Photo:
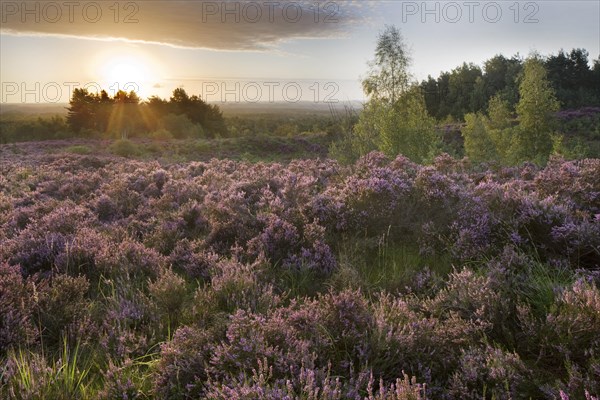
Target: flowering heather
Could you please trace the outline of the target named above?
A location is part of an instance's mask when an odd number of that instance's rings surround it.
[[[597,398],[600,393],[600,161],[592,159],[571,161],[553,158],[544,169],[532,165],[472,171],[467,163],[444,155],[425,167],[400,156],[392,160],[374,151],[348,167],[326,159],[295,160],[284,163],[254,163],[224,159],[178,163],[129,159],[101,153],[94,155],[63,153],[56,142],[0,147],[0,398],[39,398],[64,368],[63,347],[81,356],[70,360],[87,398],[380,399],[462,399]],[[24,372],[42,371],[37,380],[26,381]]]

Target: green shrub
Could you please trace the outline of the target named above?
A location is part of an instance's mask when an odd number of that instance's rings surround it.
[[[74,145],[65,149],[66,152],[70,153],[83,155],[87,155],[92,153],[92,149],[89,147],[85,145]]]
[[[173,139],[174,137],[172,133],[168,130],[164,129],[160,129],[151,133],[150,133],[149,137],[154,140],[159,141],[168,141]]]
[[[137,155],[139,152],[136,144],[131,141],[127,139],[118,139],[110,145],[109,150],[113,153],[120,156],[125,157],[129,157]]]

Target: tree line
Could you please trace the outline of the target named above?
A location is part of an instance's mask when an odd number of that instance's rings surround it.
[[[484,62],[482,68],[472,63],[465,63],[449,72],[443,72],[436,78],[430,76],[419,84],[424,96],[428,113],[439,120],[450,119],[461,121],[467,113],[483,112],[488,108],[491,99],[496,96],[508,103],[509,107],[514,108],[519,100],[519,82],[523,76],[526,60],[517,54],[509,58],[502,55],[497,55]],[[589,53],[584,49],[577,48],[567,52],[560,50],[558,54],[545,57],[537,57],[547,72],[547,78],[562,108],[569,109],[593,105],[600,105],[600,58],[594,61],[593,68],[589,64]]]
[[[379,36],[373,61],[369,62],[369,71],[363,82],[363,89],[368,99],[356,123],[344,132],[330,148],[330,154],[341,161],[351,162],[373,150],[379,150],[392,157],[401,154],[416,162],[428,162],[445,150],[438,123],[444,119],[462,122],[460,132],[464,141],[464,154],[474,163],[489,162],[512,164],[528,161],[544,164],[553,153],[563,154],[570,151],[562,135],[557,132],[557,113],[561,107],[576,107],[600,104],[600,62],[596,61],[594,68],[589,68],[586,50],[575,49],[568,55],[562,51],[557,55],[546,58],[534,53],[525,59],[497,56],[486,62],[484,72],[472,64],[465,64],[449,73],[444,73],[435,81],[432,77],[420,83],[413,79],[409,71],[411,60],[399,29],[394,26],[387,26]]]
[[[112,98],[104,89],[99,93],[92,93],[84,88],[75,88],[68,107],[67,123],[70,129],[75,133],[82,136],[91,136],[98,134],[121,137],[137,136],[147,133],[157,134],[166,137],[181,138],[227,136],[227,129],[222,113],[217,105],[210,105],[195,95],[189,96],[183,88],[174,89],[172,96],[167,100],[154,96],[143,103],[134,91],[127,92],[120,90]]]

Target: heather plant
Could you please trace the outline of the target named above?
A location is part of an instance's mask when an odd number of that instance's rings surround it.
[[[203,384],[208,379],[207,362],[212,350],[210,344],[212,339],[221,336],[212,329],[200,329],[189,326],[184,326],[176,331],[172,340],[161,344],[161,356],[156,365],[154,391],[159,397],[180,399],[201,396]]]
[[[279,297],[275,294],[273,286],[260,276],[266,274],[262,262],[258,261],[252,264],[243,264],[235,260],[222,260],[216,264],[211,272],[211,285],[199,287],[196,293],[194,301],[194,313],[197,318],[219,312],[229,314],[238,309],[266,312],[270,307],[277,305],[280,301]]]
[[[179,276],[170,269],[165,269],[159,277],[153,282],[149,283],[148,290],[153,301],[153,303],[156,307],[163,326],[169,336],[173,329],[178,326],[181,318],[182,310],[188,296],[188,291],[185,280]]]
[[[155,307],[148,295],[125,279],[115,281],[110,280],[104,281],[101,290],[101,301],[98,305],[95,317],[97,326],[97,342],[105,355],[114,359],[121,360],[127,357],[132,358],[143,356],[157,341],[156,336],[161,325],[157,322],[158,317],[155,312]]]
[[[598,363],[596,355],[598,351],[597,318],[597,304],[598,290],[594,285],[590,285],[581,281],[577,281],[570,287],[565,289],[557,295],[554,304],[546,315],[541,318],[536,317],[529,307],[522,306],[518,308],[518,317],[521,326],[522,340],[518,346],[520,353],[535,359],[536,363],[546,368],[551,368],[556,376],[555,381],[545,382],[540,385],[540,390],[557,395],[559,390],[565,390],[565,393],[583,397],[585,390],[597,392],[598,373],[597,369]]]
[[[175,270],[180,271],[189,279],[204,281],[209,278],[209,271],[214,268],[219,258],[217,254],[209,252],[203,250],[201,244],[196,241],[190,241],[187,239],[181,239],[169,255],[169,261]]]
[[[376,400],[421,400],[426,398],[425,385],[418,384],[415,378],[411,378],[405,373],[403,379],[399,378],[393,383],[387,386],[381,382],[376,382],[372,374],[366,379],[367,374],[363,373],[359,378],[350,382],[342,382],[339,377],[332,376],[330,371],[316,370],[303,367],[298,375],[286,380],[277,380],[273,378],[273,370],[266,359],[258,361],[258,367],[252,370],[252,375],[225,383],[219,382],[209,382],[206,394],[207,398],[231,398],[242,399],[271,398],[309,399],[340,400],[346,398]],[[374,389],[378,383],[379,389]],[[358,395],[362,392],[366,395]]]
[[[36,287],[29,281],[25,281],[22,277],[19,266],[11,266],[5,263],[0,263],[0,357],[4,357],[9,348],[18,348],[22,346],[32,345],[38,337],[39,330],[33,310],[35,299]]]
[[[10,160],[0,176],[0,343],[3,368],[0,397],[21,385],[11,370],[21,355],[24,374],[38,379],[21,393],[33,398],[59,375],[62,337],[80,342],[79,355],[94,362],[82,381],[87,397],[234,398],[278,397],[301,398],[453,398],[598,398],[597,294],[600,239],[597,160],[566,161],[555,157],[543,169],[533,164],[509,167],[474,168],[469,161],[439,155],[430,166],[419,165],[400,155],[394,158],[373,151],[347,167],[330,160],[297,160],[279,163],[255,163],[216,159],[195,162],[143,161],[111,155],[98,142],[95,156],[64,153],[65,143],[27,144],[0,152]],[[184,144],[167,143],[174,151]]]
[[[502,287],[496,282],[492,281],[490,277],[484,276],[479,276],[471,270],[465,269],[461,271],[456,271],[450,275],[446,286],[437,293],[434,297],[423,302],[421,307],[429,314],[441,319],[450,316],[459,316],[463,319],[476,322],[490,334],[493,328],[500,329],[504,323],[504,319],[508,317],[511,310],[507,301],[502,298]]]
[[[110,276],[125,276],[130,279],[139,278],[156,278],[164,268],[166,263],[166,258],[158,253],[156,250],[151,249],[136,241],[131,239],[125,239],[120,244],[110,246],[102,247],[96,255],[95,260],[96,266],[101,273]]]
[[[375,309],[375,328],[372,341],[373,351],[371,362],[375,373],[385,378],[391,378],[402,370],[415,376],[421,376],[420,380],[427,383],[428,391],[431,395],[440,396],[449,378],[449,373],[458,366],[461,349],[476,344],[488,325],[484,322],[464,320],[455,312],[449,311],[443,318],[429,317],[417,309],[404,299],[396,299],[388,295],[381,297],[378,305]]]
[[[530,383],[531,372],[517,354],[487,345],[482,348],[471,348],[464,351],[460,361],[460,365],[451,379],[448,392],[453,398],[472,399],[490,398],[499,399],[507,399],[525,398],[524,393],[528,391],[527,387]]]
[[[107,367],[102,373],[103,385],[97,394],[97,398],[101,400],[109,400],[117,398],[131,400],[150,397],[152,390],[151,374],[146,371],[154,364],[150,356],[144,356],[133,360],[128,358],[121,362],[113,362],[113,360],[109,360]]]
[[[86,295],[89,289],[89,281],[84,277],[72,277],[65,275],[56,275],[50,279],[46,279],[35,283],[37,294],[34,307],[37,323],[41,330],[41,340],[45,346],[55,346],[59,344],[62,337],[75,340],[77,335],[80,331],[79,326],[86,323],[85,316],[89,303]]]

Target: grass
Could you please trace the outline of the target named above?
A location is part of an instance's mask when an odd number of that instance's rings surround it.
[[[535,262],[527,270],[521,285],[516,291],[519,297],[525,299],[537,316],[541,317],[548,313],[554,304],[559,293],[566,288],[573,284],[575,278],[573,272],[567,268],[553,267],[541,262]]]
[[[9,353],[8,362],[13,364],[14,374],[8,378],[7,383],[0,390],[0,395],[15,399],[55,399],[60,400],[88,398],[90,393],[92,364],[82,359],[82,353],[78,342],[72,349],[65,338],[60,357],[49,364],[45,356],[21,349]]]
[[[344,240],[340,245],[338,260],[340,260],[340,267],[332,277],[329,283],[332,287],[339,289],[345,287],[359,288],[368,293],[384,290],[394,293],[410,291],[417,283],[418,274],[428,269],[432,277],[436,277],[441,280],[453,271],[449,256],[445,255],[423,256],[414,244],[390,242],[388,234],[383,234],[377,241],[375,247],[370,240],[353,238]]]

